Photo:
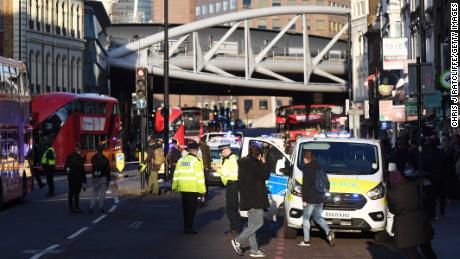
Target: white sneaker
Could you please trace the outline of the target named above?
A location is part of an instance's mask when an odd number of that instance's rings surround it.
[[[311,242],[310,244],[310,241],[302,241],[300,242],[296,245],[306,247],[310,246]]]
[[[254,252],[253,250],[250,254],[250,257],[258,257],[258,258],[262,257],[266,257],[266,255],[261,251],[259,250]]]
[[[234,239],[232,239],[231,242],[234,249],[238,255],[242,256],[244,255],[243,250],[240,243],[238,242]]]

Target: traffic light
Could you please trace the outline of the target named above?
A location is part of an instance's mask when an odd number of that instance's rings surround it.
[[[147,78],[148,72],[146,68],[142,67],[137,67],[136,70],[136,97],[139,99],[145,99],[147,94]]]

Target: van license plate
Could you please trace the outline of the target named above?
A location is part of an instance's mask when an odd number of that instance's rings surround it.
[[[350,214],[348,212],[336,211],[323,211],[322,215],[324,218],[339,219],[351,219]]]

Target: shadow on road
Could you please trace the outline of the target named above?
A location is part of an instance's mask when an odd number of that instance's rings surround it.
[[[225,207],[220,207],[217,209],[208,210],[202,213],[200,213],[194,218],[197,220],[195,226],[199,229],[203,228],[207,225],[212,223],[212,221],[221,221],[225,214]]]
[[[365,243],[367,243],[367,249],[370,253],[373,259],[385,259],[389,258],[396,259],[400,258],[401,259],[405,258],[400,251],[399,251],[395,248],[390,245],[392,244],[384,243],[377,243],[369,241]]]

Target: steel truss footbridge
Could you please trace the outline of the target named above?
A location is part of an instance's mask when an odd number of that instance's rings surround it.
[[[211,84],[216,87],[223,86],[230,86],[266,90],[333,93],[345,93],[348,89],[350,44],[343,40],[345,32],[350,33],[348,22],[332,39],[312,36],[308,35],[307,15],[312,14],[321,14],[349,16],[350,10],[345,8],[318,6],[289,6],[255,9],[218,16],[201,20],[169,29],[169,51],[170,77],[181,80],[199,82]],[[157,76],[163,75],[163,50],[164,35],[163,31],[158,32],[124,44],[112,47],[107,54],[107,64],[111,66],[131,70],[139,66],[147,67],[149,72]],[[266,39],[261,43],[260,37],[254,41],[262,31],[250,28],[250,20],[272,16],[290,16],[290,20],[286,26],[279,31],[275,31],[270,34],[274,38]],[[216,27],[225,28],[224,32],[219,34],[220,39],[213,39],[214,35],[210,36],[209,42],[205,42],[200,34],[204,34],[211,29]],[[288,31],[299,19],[302,23],[302,34],[294,34]],[[334,45],[341,45],[337,58],[330,58],[334,49]],[[284,48],[278,47],[283,42]],[[236,45],[228,44],[236,41]]]

